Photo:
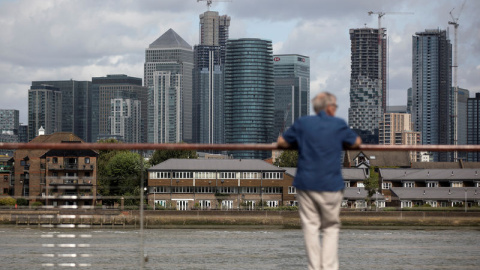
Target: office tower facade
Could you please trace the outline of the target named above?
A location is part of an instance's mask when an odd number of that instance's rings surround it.
[[[406,112],[411,114],[413,109],[412,110],[413,102],[413,96],[412,89],[411,87],[407,89],[407,107]]]
[[[24,124],[20,123],[19,128],[19,142],[23,143],[27,143],[29,141],[28,138],[28,124]]]
[[[299,117],[309,114],[310,88],[310,57],[296,54],[287,54],[285,55],[274,55],[273,58],[274,67],[275,103],[274,126],[272,136],[275,138],[290,126]]]
[[[78,136],[84,141],[91,142],[90,134],[91,122],[91,81],[62,80],[57,81],[33,81],[32,86],[50,85],[59,89],[62,93],[62,132],[71,132]]]
[[[29,141],[38,136],[38,131],[42,126],[45,131],[45,135],[49,135],[62,130],[62,118],[63,114],[62,109],[62,93],[59,88],[48,85],[32,85],[28,91],[28,128],[29,132],[28,139]]]
[[[14,143],[19,142],[19,110],[0,109],[0,142],[7,143]],[[0,151],[0,155],[4,155],[13,156],[13,150],[1,149]]]
[[[230,17],[226,15],[219,16],[218,12],[212,11],[208,11],[200,15],[200,44],[194,47],[193,97],[193,141],[199,143],[224,143],[224,79],[225,47],[229,35]]]
[[[154,143],[193,142],[192,99],[193,51],[191,46],[173,30],[170,29],[148,46],[146,50],[144,69],[145,86],[148,88],[148,142]]]
[[[474,98],[468,98],[467,103],[467,145],[480,145],[480,92],[476,93]],[[467,152],[467,161],[480,162],[480,152]]]
[[[411,119],[411,114],[405,113],[384,113],[382,121],[379,122],[379,144],[388,145],[415,145],[419,144],[420,140],[420,133],[413,131],[413,125]],[[417,151],[410,151],[410,160],[413,162],[417,161]]]
[[[272,45],[271,41],[252,38],[246,38],[242,39],[227,40],[227,48],[225,66],[225,139],[226,143],[271,143],[275,139],[270,135],[272,134],[274,115],[274,79]],[[234,151],[232,153],[235,158],[257,158],[264,159],[270,156],[270,152],[252,151]]]
[[[386,43],[386,29],[361,28],[357,29],[350,29],[351,51],[350,103],[348,117],[348,122],[351,128],[355,130],[361,136],[364,143],[378,143],[378,124],[386,110],[386,102],[387,98],[386,87],[386,81],[387,77],[386,72],[386,52],[387,48]]]
[[[92,77],[92,133],[91,137],[93,141],[106,138],[117,138],[125,142],[132,143],[142,143],[146,141],[147,119],[147,88],[142,86],[142,79],[121,74],[116,74],[103,77]],[[137,128],[128,125],[135,123]],[[127,112],[127,116],[122,114]]]
[[[452,63],[452,49],[450,41],[445,30],[435,29],[417,33],[412,38],[412,92],[413,98],[412,111],[412,115],[415,131],[421,132],[421,143],[425,145],[432,144],[438,144],[447,145],[453,143],[452,132],[453,99],[451,67]],[[433,154],[434,161],[450,161],[452,155],[449,153],[442,152]]]
[[[467,145],[467,110],[469,95],[469,90],[461,88],[458,88],[457,111],[457,145]],[[458,159],[466,160],[467,156],[467,152],[458,152]],[[451,129],[454,130],[455,127]],[[454,134],[451,135],[454,137]]]

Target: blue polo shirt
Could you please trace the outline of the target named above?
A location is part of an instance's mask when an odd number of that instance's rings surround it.
[[[298,147],[299,157],[297,166],[297,170],[293,185],[298,189],[302,190],[325,191],[338,191],[344,189],[344,184],[341,171],[341,155],[343,148],[343,144],[352,145],[355,143],[357,136],[347,125],[344,120],[327,115],[324,110],[318,114],[313,116],[307,116],[297,119],[294,123],[282,136],[290,145]]]

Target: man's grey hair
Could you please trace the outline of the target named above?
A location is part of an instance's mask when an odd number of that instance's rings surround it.
[[[328,105],[335,104],[336,100],[336,97],[332,94],[328,92],[322,92],[320,93],[312,99],[313,106],[315,113],[318,113],[326,109]]]

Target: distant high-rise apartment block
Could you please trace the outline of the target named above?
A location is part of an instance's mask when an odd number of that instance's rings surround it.
[[[226,143],[271,143],[274,139],[272,135],[274,112],[274,79],[272,45],[271,41],[252,38],[245,38],[243,39],[231,39],[227,41],[227,46],[225,66],[225,139]],[[255,158],[264,159],[270,157],[270,152],[252,151],[234,151],[232,153],[235,158]]]
[[[59,89],[62,94],[62,123],[61,132],[71,132],[78,136],[83,140],[89,142],[93,141],[90,137],[91,131],[90,132],[91,122],[91,101],[91,81],[62,80],[57,80],[53,81],[33,81],[32,86],[50,85]]]
[[[412,94],[413,98],[412,109],[412,119],[415,131],[421,132],[421,143],[425,145],[434,144],[432,145],[440,144],[444,145],[453,144],[452,132],[453,98],[451,65],[452,67],[452,49],[450,41],[445,30],[435,29],[416,33],[412,38]],[[451,157],[451,153],[441,152],[433,154],[433,161],[450,161]]]
[[[298,118],[309,114],[310,96],[310,57],[296,54],[285,54],[283,55],[273,55],[274,71],[275,98],[274,102],[275,106],[274,125],[272,137],[275,138],[292,124]]]
[[[148,117],[149,121],[148,128],[148,142],[153,143],[193,142],[192,92],[193,58],[193,51],[191,46],[173,30],[170,29],[148,46],[146,52],[144,71],[145,85],[148,89],[149,96],[148,97]]]
[[[411,114],[413,109],[412,110],[413,102],[413,96],[412,89],[411,87],[407,89],[407,108],[406,112]]]
[[[103,77],[92,77],[92,133],[91,138],[95,141],[104,138],[117,138],[125,142],[132,143],[141,143],[146,141],[145,135],[147,128],[147,88],[142,86],[142,79],[121,74],[116,74]]]
[[[411,114],[405,113],[384,113],[382,121],[379,122],[379,144],[388,145],[416,145],[420,143],[420,133],[413,131],[413,125],[411,121]],[[410,158],[412,162],[417,161],[417,151],[410,151]]]
[[[32,85],[28,91],[28,128],[29,132],[28,139],[30,141],[39,135],[38,131],[42,126],[45,131],[45,135],[49,135],[62,130],[62,118],[63,114],[62,109],[62,93],[59,88],[48,85]]]
[[[351,128],[355,130],[361,136],[364,143],[377,143],[378,135],[378,124],[386,110],[386,100],[387,96],[386,89],[386,83],[387,79],[386,68],[387,59],[386,54],[387,47],[386,42],[386,29],[362,28],[350,29],[351,51],[350,103],[348,117],[348,122]]]
[[[27,143],[29,141],[28,138],[28,124],[24,124],[20,123],[19,128],[19,142],[23,143]]]
[[[468,98],[467,105],[467,145],[480,145],[480,91],[479,93],[475,93],[475,97],[472,98]],[[478,162],[480,161],[480,152],[467,152],[467,161],[471,161]]]
[[[226,15],[219,16],[218,12],[212,11],[208,11],[200,15],[200,44],[194,47],[193,97],[193,141],[199,143],[224,143],[224,70],[226,42],[229,35],[230,17]]]

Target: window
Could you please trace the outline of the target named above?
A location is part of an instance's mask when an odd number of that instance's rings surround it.
[[[401,208],[411,208],[412,206],[412,201],[401,201]]]
[[[426,183],[426,187],[433,188],[435,188],[439,186],[438,182],[434,181],[436,182],[428,182]]]
[[[296,192],[296,188],[293,186],[289,186],[288,189],[288,194],[298,194]]]
[[[175,177],[174,178],[182,179],[186,179],[193,178],[193,172],[175,172],[174,175]]]
[[[259,193],[260,188],[258,187],[242,187],[242,193]]]
[[[172,193],[193,193],[194,188],[191,186],[175,186],[177,187],[172,187]]]
[[[244,172],[240,175],[243,176],[240,178],[245,179],[259,179],[259,173],[255,172]]]
[[[158,207],[166,207],[166,200],[155,200],[155,205]]]
[[[344,186],[345,188],[350,187],[350,181],[344,181]]]
[[[382,185],[382,189],[390,189],[392,187],[392,183],[390,182],[383,182]]]
[[[224,172],[220,173],[221,178],[220,176],[220,178],[225,179],[235,179],[236,177],[235,178],[236,173],[234,172]]]
[[[427,204],[431,206],[432,207],[438,207],[438,205],[437,201],[426,201],[425,204]]]
[[[265,187],[263,191],[266,194],[280,194],[284,191],[282,191],[282,187]]]
[[[209,186],[203,187],[198,186],[200,187],[196,187],[196,193],[213,193],[213,187]]]
[[[238,187],[217,187],[217,193],[230,194],[236,194],[238,189],[236,188]]]
[[[269,207],[273,207],[271,208],[278,207],[278,201],[267,201],[266,203],[268,208]]]
[[[415,187],[415,183],[413,182],[404,182],[403,185],[404,188],[413,188]]]
[[[153,192],[156,193],[170,193],[170,187],[166,186],[156,186],[158,187],[153,187]]]
[[[52,159],[52,163],[57,164],[58,162],[58,158],[57,157],[53,157]]]
[[[211,208],[211,204],[210,200],[199,200],[199,205],[200,209],[209,209]]]
[[[267,173],[263,173],[263,179],[283,179],[283,173],[279,172],[265,172]]]
[[[198,179],[215,179],[216,177],[216,173],[214,172],[195,172],[195,178]]]
[[[463,187],[463,182],[459,181],[453,181],[455,182],[451,182],[451,187]]]
[[[86,164],[90,164],[90,158],[89,157],[85,157],[84,163]]]
[[[222,200],[221,209],[224,210],[228,210],[233,209],[233,201],[231,200]]]

